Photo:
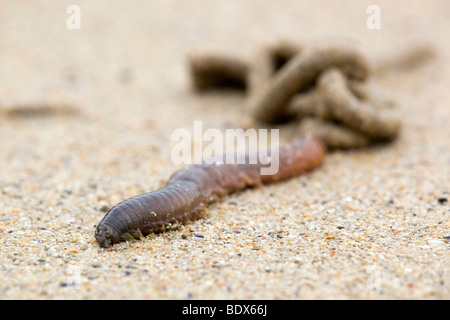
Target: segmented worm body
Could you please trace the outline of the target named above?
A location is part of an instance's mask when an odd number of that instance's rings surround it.
[[[262,161],[252,164],[247,161],[243,164],[221,164],[217,163],[209,164],[193,165],[175,172],[168,181],[166,186],[156,191],[142,194],[121,202],[109,210],[96,229],[96,238],[101,247],[109,247],[114,243],[126,240],[138,239],[147,234],[165,231],[187,222],[200,218],[205,209],[205,205],[228,194],[250,187],[254,187],[283,180],[313,169],[322,163],[325,153],[325,147],[320,140],[308,137],[294,139],[291,143],[279,149],[279,171],[272,175],[261,175]]]

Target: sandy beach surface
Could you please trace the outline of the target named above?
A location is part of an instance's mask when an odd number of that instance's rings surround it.
[[[374,1],[347,0],[343,1],[182,1],[168,0],[94,1],[18,0],[0,2],[0,299],[450,299],[450,244],[442,239],[450,234],[450,37],[450,1],[375,1],[381,11],[381,29],[369,30],[367,9]],[[123,242],[108,249],[100,248],[94,237],[95,226],[108,208],[130,196],[160,188],[173,172],[183,166],[171,162],[171,133],[178,128],[192,129],[195,120],[201,120],[204,127],[224,129],[245,127],[252,118],[244,109],[244,98],[241,92],[215,92],[198,95],[191,88],[186,58],[194,51],[219,52],[251,60],[260,47],[281,39],[289,39],[305,46],[338,41],[356,46],[374,66],[373,80],[389,92],[397,103],[403,123],[401,135],[391,144],[351,151],[332,151],[318,170],[283,182],[234,194],[208,207],[207,216],[175,231],[146,237],[142,241]],[[418,46],[424,46],[434,53],[433,58],[414,66],[402,67],[394,60]],[[80,8],[80,29],[67,28],[70,4]]]

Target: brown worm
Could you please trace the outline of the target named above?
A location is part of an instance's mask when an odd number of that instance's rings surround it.
[[[142,194],[121,202],[109,210],[97,227],[95,236],[101,247],[109,247],[114,243],[126,240],[138,239],[148,234],[162,232],[201,217],[205,209],[205,205],[228,194],[247,188],[275,182],[309,171],[320,165],[323,160],[326,150],[324,145],[320,140],[310,137],[301,137],[294,140],[279,150],[279,169],[277,173],[272,175],[261,175],[260,170],[264,165],[260,162],[250,164],[247,157],[245,164],[221,164],[217,163],[209,164],[193,165],[175,172],[168,181],[166,186],[156,191]]]

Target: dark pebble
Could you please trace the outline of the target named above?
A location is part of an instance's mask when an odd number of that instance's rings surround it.
[[[60,282],[60,286],[63,287],[72,287],[77,285],[77,283],[73,282]]]
[[[438,202],[441,204],[447,203],[448,201],[449,200],[445,197],[440,197],[439,199],[438,197]]]

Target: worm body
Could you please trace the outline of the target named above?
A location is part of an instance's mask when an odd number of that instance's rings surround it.
[[[217,163],[209,164],[193,165],[175,172],[168,181],[166,186],[156,191],[142,194],[121,202],[109,210],[97,227],[95,236],[101,247],[109,247],[114,243],[126,240],[138,239],[150,233],[162,232],[201,217],[205,209],[205,205],[228,194],[250,187],[254,187],[283,180],[313,169],[322,163],[326,151],[322,142],[314,138],[307,137],[299,139],[295,139],[290,143],[279,150],[279,171],[273,175],[261,175],[260,170],[263,166],[260,161],[252,165],[247,161],[243,164],[221,164]]]

